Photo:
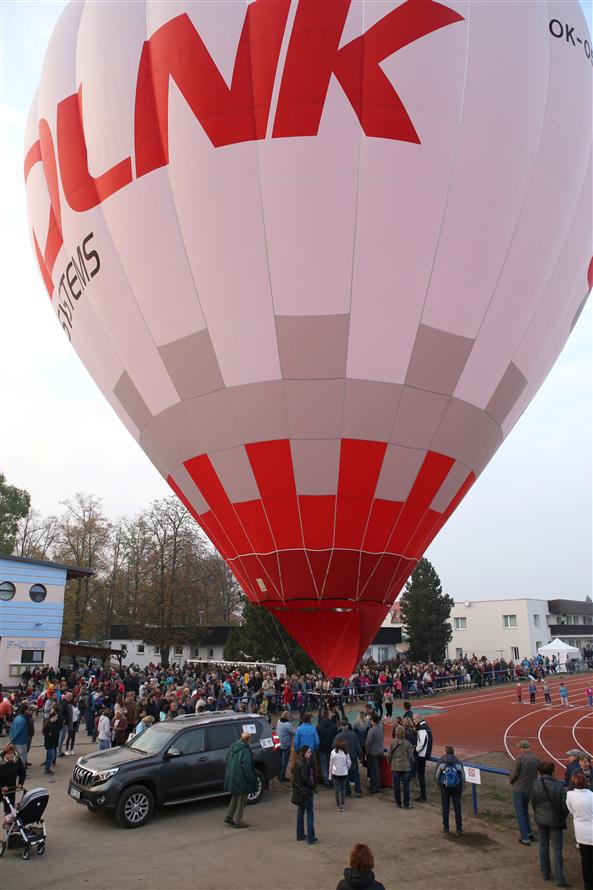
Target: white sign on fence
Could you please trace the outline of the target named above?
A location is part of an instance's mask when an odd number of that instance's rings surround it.
[[[481,772],[479,768],[473,767],[464,766],[464,770],[465,778],[468,783],[475,784],[481,784]]]

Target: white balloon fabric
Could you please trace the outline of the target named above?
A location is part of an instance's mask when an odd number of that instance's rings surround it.
[[[346,673],[361,654],[417,561],[502,442],[542,383],[569,335],[591,287],[592,201],[591,42],[578,2],[490,2],[486,0],[287,0],[103,3],[87,1],[68,5],[51,39],[27,125],[25,175],[32,240],[41,272],[63,331],[124,424],[203,527],[252,600],[267,606],[322,667],[332,674]]]

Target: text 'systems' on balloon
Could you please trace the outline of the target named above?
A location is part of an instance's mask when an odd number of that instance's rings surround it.
[[[347,675],[370,641],[420,556],[467,492],[539,388],[569,335],[591,287],[591,47],[579,2],[526,3],[329,0],[146,3],[73,3],[66,8],[51,39],[27,124],[24,167],[32,242],[43,279],[63,331],[120,418],[223,555],[250,599],[266,606],[325,671]]]

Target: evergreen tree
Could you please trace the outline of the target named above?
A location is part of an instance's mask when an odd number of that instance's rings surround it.
[[[253,605],[244,597],[243,624],[232,629],[224,649],[225,660],[276,662],[285,664],[288,672],[306,673],[315,669],[314,663],[283,628],[267,608]]]
[[[431,563],[423,557],[418,563],[400,598],[402,621],[406,629],[410,646],[410,655],[414,660],[439,662],[444,658],[447,644],[452,639],[452,629],[448,621],[454,602],[453,598],[443,592],[439,576]]]

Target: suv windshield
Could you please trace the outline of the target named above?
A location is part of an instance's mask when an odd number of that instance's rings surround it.
[[[147,728],[128,742],[127,745],[131,750],[138,751],[147,754],[153,754],[158,753],[171,738],[178,729],[178,727],[165,728],[158,724]]]

